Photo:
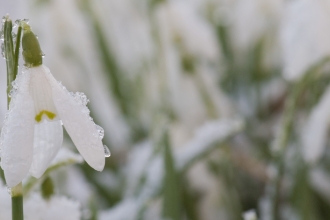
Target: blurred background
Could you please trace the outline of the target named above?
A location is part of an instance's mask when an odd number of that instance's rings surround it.
[[[111,157],[106,159],[106,166],[103,172],[96,172],[84,162],[51,170],[30,189],[38,195],[46,181],[53,181],[54,194],[75,202],[75,217],[67,219],[134,220],[276,220],[280,219],[301,220],[321,220],[330,219],[330,155],[329,147],[330,99],[330,0],[96,0],[0,0],[0,11],[2,15],[9,14],[13,21],[26,18],[39,39],[44,54],[44,63],[56,78],[71,91],[85,92],[90,101],[88,105],[95,122],[104,128],[104,142],[111,150]],[[4,58],[0,63],[0,127],[6,111],[6,66]],[[9,195],[5,193],[0,199],[0,211],[10,200]],[[63,147],[76,151],[67,134]],[[30,206],[41,201],[34,200],[26,195],[27,213]]]

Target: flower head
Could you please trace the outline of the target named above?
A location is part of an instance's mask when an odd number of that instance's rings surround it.
[[[76,147],[85,160],[90,166],[99,171],[103,170],[105,162],[105,158],[104,147],[102,143],[103,134],[103,130],[93,122],[93,120],[89,115],[89,111],[86,106],[88,99],[81,93],[69,93],[52,75],[47,67],[42,64],[42,53],[37,39],[28,25],[23,25],[23,36],[22,40],[23,52],[26,67],[22,73],[18,75],[16,79],[13,83],[13,89],[11,92],[11,100],[4,126],[1,133],[0,145],[1,149],[1,166],[4,171],[7,184],[10,188],[16,185],[29,173],[37,179],[43,174],[60,149],[63,139],[63,124]]]

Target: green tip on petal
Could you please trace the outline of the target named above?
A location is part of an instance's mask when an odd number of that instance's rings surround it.
[[[36,36],[31,30],[30,26],[26,23],[21,21],[21,25],[23,30],[22,45],[23,49],[23,53],[22,54],[25,62],[25,66],[30,67],[40,66],[42,63],[42,58],[43,54],[41,50],[40,45]]]

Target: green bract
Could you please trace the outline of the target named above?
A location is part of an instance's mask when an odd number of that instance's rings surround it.
[[[30,26],[24,23],[23,28],[23,34],[22,41],[23,53],[22,53],[25,63],[26,66],[31,67],[40,66],[42,63],[42,58],[43,54],[40,47],[38,40],[36,36],[31,30]]]

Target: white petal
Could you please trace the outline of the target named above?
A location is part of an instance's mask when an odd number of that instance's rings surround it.
[[[1,166],[4,171],[7,184],[10,187],[17,185],[25,176],[28,172],[31,165],[33,152],[34,115],[34,107],[32,98],[29,92],[30,69],[18,75],[15,83],[17,87],[17,91],[12,96],[8,117],[2,130],[2,143],[1,162]]]
[[[35,119],[37,123],[41,122],[45,119],[50,121],[55,120],[59,120],[57,111],[53,102],[52,93],[52,89],[47,79],[46,74],[44,74],[48,71],[42,67],[44,66],[40,66],[32,68],[31,67],[30,73],[31,71],[30,88],[30,92],[32,96],[34,103],[35,115]]]
[[[105,162],[104,148],[96,126],[94,122],[90,119],[89,115],[89,111],[85,105],[81,102],[77,101],[73,96],[69,94],[67,90],[60,85],[50,73],[48,69],[44,67],[49,73],[47,76],[53,92],[53,100],[58,113],[67,131],[78,150],[88,164],[96,170],[101,171],[103,170]]]
[[[44,120],[44,121],[35,125],[34,142],[33,156],[33,160],[32,165],[30,169],[30,174],[36,178],[40,178],[56,155],[62,145],[63,139],[63,129],[60,121],[50,121]]]

